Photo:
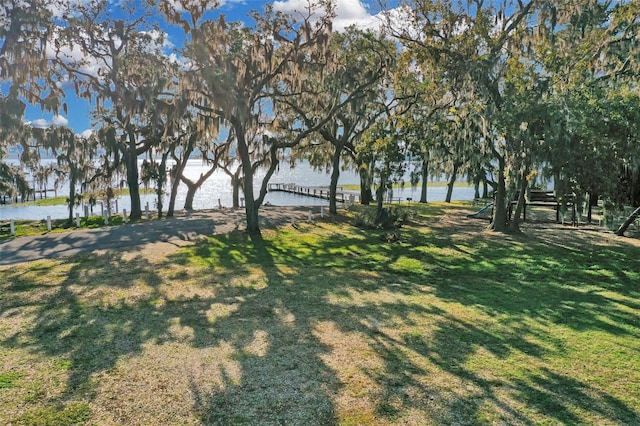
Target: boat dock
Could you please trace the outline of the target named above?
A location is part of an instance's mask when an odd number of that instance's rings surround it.
[[[268,186],[268,192],[276,191],[285,192],[293,194],[300,195],[329,200],[330,196],[330,191],[328,186],[319,186],[315,187],[297,185],[293,183],[270,183]],[[343,187],[338,187],[336,193],[336,201],[339,202],[352,204],[360,201],[359,198],[359,194],[355,192],[344,191]]]

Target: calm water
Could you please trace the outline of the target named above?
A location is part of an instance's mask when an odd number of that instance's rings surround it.
[[[232,192],[229,178],[224,172],[220,171],[214,173],[203,185],[196,194],[194,201],[194,209],[209,209],[218,208],[219,202],[224,207],[230,207],[232,203]],[[291,168],[287,165],[282,165],[278,171],[271,179],[270,183],[293,183],[304,186],[328,186],[330,182],[330,174],[314,171],[308,164],[304,163]],[[68,218],[68,208],[64,205],[43,207],[15,204],[6,206],[0,206],[0,220],[19,219],[39,220],[50,216],[54,218]],[[275,205],[317,206],[322,205],[328,205],[328,201],[315,198],[277,192],[267,193],[265,201]],[[191,179],[196,179],[208,169],[198,160],[190,160],[185,170],[185,175]],[[428,201],[443,201],[446,195],[446,187],[429,187],[428,192]],[[419,189],[408,187],[402,190],[394,190],[394,197],[419,199],[420,194]],[[472,188],[454,188],[453,199],[473,199],[474,192]],[[341,172],[339,184],[359,184],[359,177],[354,172]],[[182,209],[184,205],[187,189],[185,185],[181,184],[176,201],[176,209]],[[151,211],[155,209],[155,195],[144,195],[141,197],[143,208],[147,202]],[[128,196],[118,199],[118,208],[120,212],[124,209],[130,210],[130,202]],[[100,214],[100,204],[94,208],[94,214]],[[259,172],[257,181],[261,181],[265,172]],[[63,188],[58,191],[58,195],[64,195],[67,188]],[[83,216],[83,207],[75,210]],[[168,204],[168,198],[165,198],[164,204],[165,210]]]

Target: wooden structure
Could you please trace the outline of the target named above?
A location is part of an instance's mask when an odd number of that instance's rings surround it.
[[[555,209],[556,213],[556,222],[560,223],[560,215],[561,207],[565,207],[571,210],[571,223],[575,225],[577,224],[577,219],[575,202],[575,198],[573,194],[566,195],[561,199],[557,197],[554,191],[542,190],[530,190],[525,197],[525,202],[523,210],[523,221],[526,221],[527,212],[527,206],[547,207]],[[517,198],[510,203],[508,215],[510,221],[511,220],[513,208],[517,203]]]
[[[323,199],[329,200],[330,196],[330,192],[329,187],[314,187],[297,185],[293,183],[270,183],[268,186],[268,192],[275,192],[277,191]],[[338,187],[336,193],[336,201],[344,203],[352,203],[359,202],[359,195],[353,192],[344,191],[342,187]]]

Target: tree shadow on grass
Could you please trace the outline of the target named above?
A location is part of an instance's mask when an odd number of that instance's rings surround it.
[[[488,236],[488,241],[473,245],[480,248],[476,260],[456,262],[456,277],[442,277],[434,292],[439,299],[479,310],[491,317],[499,319],[499,323],[482,327],[450,318],[441,318],[439,329],[432,339],[414,348],[454,376],[480,387],[477,391],[466,397],[452,398],[451,410],[479,422],[497,421],[487,417],[482,405],[488,402],[503,412],[501,419],[510,423],[533,424],[526,412],[568,424],[584,423],[586,419],[624,424],[634,424],[640,422],[640,412],[619,398],[604,391],[583,374],[574,374],[587,367],[597,370],[603,367],[613,371],[624,366],[604,362],[599,366],[575,366],[576,370],[565,371],[544,367],[547,358],[565,355],[568,350],[564,335],[549,335],[549,327],[559,331],[566,328],[578,333],[601,333],[619,342],[623,339],[633,347],[619,349],[630,354],[640,349],[638,328],[640,318],[637,304],[632,299],[637,293],[637,281],[628,273],[629,261],[640,255],[640,249],[625,244],[595,247],[586,243],[581,236],[568,236],[553,241],[543,234],[532,233],[528,235],[511,237],[506,241],[496,236]],[[522,354],[523,359],[538,359],[540,363],[521,377],[502,378],[495,384],[468,365],[480,348],[500,359],[512,354]],[[505,394],[519,402],[518,407],[502,403]],[[612,340],[608,346],[611,350],[615,345]]]
[[[316,289],[299,287],[290,281],[298,273],[284,272],[273,260],[268,243],[259,236],[250,237],[239,232],[231,235],[215,237],[195,249],[194,253],[206,260],[215,259],[213,266],[230,268],[240,275],[255,272],[255,266],[260,265],[255,281],[222,286],[213,302],[218,304],[235,303],[237,308],[232,314],[215,322],[215,331],[201,345],[213,341],[224,342],[232,347],[232,359],[240,366],[241,378],[228,376],[212,388],[204,388],[194,381],[191,386],[195,410],[204,424],[333,424],[337,422],[332,399],[338,385],[334,374],[320,361],[327,348],[312,337],[312,327],[320,312],[315,299],[318,295]]]
[[[363,351],[368,351],[378,338],[377,324],[410,323],[412,316],[427,316],[432,308],[404,301],[363,303],[360,307],[327,302],[332,298],[349,300],[353,291],[361,294],[392,291],[401,294],[411,294],[410,284],[403,285],[380,277],[379,272],[385,270],[385,263],[377,259],[381,252],[393,254],[394,248],[377,244],[371,255],[357,250],[362,242],[374,244],[369,235],[337,240],[330,236],[318,239],[312,236],[293,246],[237,233],[213,238],[172,259],[181,264],[208,262],[213,269],[250,273],[259,265],[264,281],[257,288],[245,285],[227,286],[217,293],[218,304],[241,299],[238,309],[216,324],[215,339],[230,343],[243,372],[242,382],[230,376],[223,384],[207,391],[193,386],[197,410],[207,424],[273,424],[281,423],[304,424],[369,423],[380,415],[375,409],[350,411],[347,407],[350,395],[343,395],[347,384],[341,370],[351,363],[356,370],[367,370],[366,354],[354,354],[354,358],[341,360],[346,365],[332,365],[332,360],[341,349],[341,344],[331,340],[340,336],[363,339]],[[373,388],[358,390],[373,400],[379,399],[388,382],[375,380],[376,373],[372,370]],[[342,272],[356,265],[367,270],[354,279],[345,280]],[[394,364],[398,358],[391,352],[375,351],[375,358],[390,357],[389,363]],[[254,348],[259,340],[267,349],[263,353]],[[415,380],[405,377],[415,387],[420,386]]]
[[[0,342],[3,347],[24,349],[35,355],[43,354],[61,361],[69,371],[66,389],[60,396],[61,401],[75,398],[79,394],[91,393],[91,377],[94,373],[111,369],[119,358],[139,351],[140,345],[150,337],[161,334],[165,325],[144,321],[145,317],[154,309],[149,300],[135,300],[113,297],[113,288],[129,288],[137,284],[127,279],[133,274],[147,286],[156,287],[162,281],[143,257],[139,256],[127,262],[120,260],[119,255],[105,254],[98,257],[88,256],[64,263],[68,268],[64,277],[56,277],[53,263],[42,263],[40,267],[30,268],[9,277],[11,283],[2,289],[6,296],[1,306],[2,316],[18,315],[18,310],[28,310],[33,318],[32,328],[16,330]],[[110,300],[100,300],[108,294]]]
[[[20,330],[0,343],[7,349],[16,346],[33,353],[70,361],[68,385],[60,399],[92,399],[97,391],[94,377],[113,371],[119,361],[142,354],[146,345],[184,343],[196,350],[226,348],[219,359],[202,360],[207,375],[215,364],[216,380],[204,380],[191,370],[187,371],[193,413],[205,424],[328,424],[417,423],[493,423],[533,424],[541,418],[568,423],[584,422],[576,410],[596,415],[610,422],[634,423],[639,415],[623,401],[565,373],[545,367],[545,358],[562,355],[566,345],[562,336],[545,335],[548,324],[621,336],[633,335],[638,316],[619,309],[621,300],[633,309],[630,301],[616,296],[630,294],[634,287],[622,268],[626,257],[601,255],[596,261],[577,248],[569,252],[534,241],[529,245],[491,239],[483,252],[482,242],[468,243],[447,232],[405,229],[399,244],[381,243],[379,232],[322,233],[307,225],[262,239],[239,233],[217,236],[171,256],[164,264],[152,264],[139,256],[127,261],[114,254],[68,261],[65,276],[53,277],[46,263],[36,276],[22,271],[10,276],[11,284],[3,285],[2,318],[20,309],[31,309],[37,318],[32,329]],[[511,355],[542,364],[511,378],[492,374],[469,364],[481,350],[500,362],[511,362]],[[163,289],[169,279],[181,281],[185,291],[171,297]],[[191,335],[186,341],[171,330],[178,324]],[[117,292],[102,292],[103,286],[124,290],[122,299]],[[575,267],[590,263],[599,267],[595,272]],[[449,311],[453,305],[462,307],[455,315]],[[297,233],[287,245],[287,232]],[[432,305],[417,297],[431,296]],[[173,268],[168,276],[158,271]]]
[[[495,410],[498,421],[533,424],[531,411],[566,423],[583,417],[573,417],[574,391],[588,389],[581,397],[578,409],[616,421],[636,421],[639,414],[619,399],[567,375],[556,373],[557,378],[574,383],[549,394],[565,409],[548,412],[529,401],[537,388],[527,380],[487,379],[465,365],[480,349],[499,359],[508,359],[513,353],[536,359],[543,365],[547,356],[562,356],[566,346],[562,336],[549,335],[548,325],[564,326],[577,331],[595,331],[621,336],[634,336],[638,320],[637,314],[619,309],[622,302],[633,309],[632,302],[622,301],[601,291],[613,286],[623,294],[632,292],[633,283],[620,269],[625,258],[615,254],[615,249],[596,258],[579,247],[554,246],[524,237],[526,244],[494,238],[482,249],[482,241],[469,244],[444,233],[431,237],[425,245],[423,231],[405,230],[401,244],[381,244],[378,233],[363,231],[348,238],[330,235],[319,238],[298,239],[295,247],[261,241],[246,252],[246,245],[233,236],[220,238],[195,251],[215,263],[239,271],[261,261],[265,268],[267,288],[264,299],[251,299],[261,307],[276,299],[296,317],[296,329],[303,335],[313,335],[315,323],[331,321],[342,334],[356,333],[366,337],[375,354],[383,360],[383,366],[370,369],[368,374],[375,385],[378,416],[396,421],[405,412],[415,410],[432,415],[432,421],[452,422],[461,417],[486,422],[487,403]],[[372,303],[346,308],[326,303],[328,296],[350,298],[373,291],[407,296],[431,292],[442,301],[461,304],[486,314],[484,321],[476,324],[450,316],[433,307],[404,303]],[[418,353],[442,371],[473,389],[466,394],[452,394],[439,386],[428,387],[414,376],[428,371],[422,363],[405,354],[408,350]],[[432,316],[437,330],[430,335],[398,338],[382,331],[375,323],[412,325],[414,316]],[[342,282],[339,271],[352,268],[366,271],[370,274],[357,282]],[[588,270],[575,265],[597,265],[611,275],[611,286],[604,285]],[[304,274],[319,278],[319,286],[310,289],[296,285]],[[309,357],[320,367],[327,347]],[[229,401],[218,394],[208,400],[218,407]],[[500,324],[489,322],[492,317],[500,318]],[[242,312],[250,316],[256,307]],[[322,306],[319,312],[308,306]],[[405,262],[403,267],[394,267],[400,262]],[[525,403],[516,405],[514,398]],[[335,384],[330,389],[339,391]]]

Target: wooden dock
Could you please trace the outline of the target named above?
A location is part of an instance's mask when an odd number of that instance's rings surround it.
[[[314,187],[297,185],[293,183],[270,183],[268,186],[268,192],[285,192],[293,194],[329,200],[330,196],[330,192],[329,187],[323,186]],[[359,193],[344,191],[342,187],[338,187],[336,193],[336,202],[347,203],[353,204],[360,201]]]

